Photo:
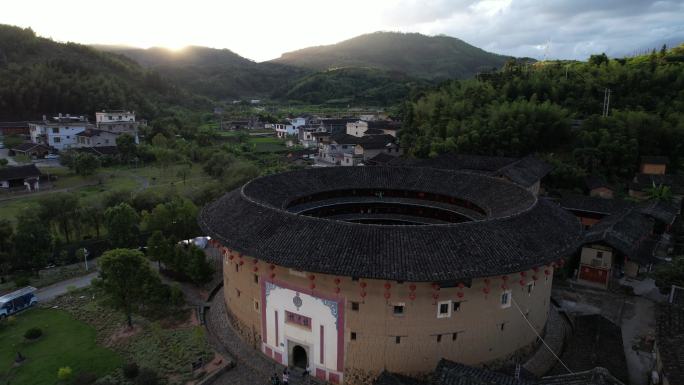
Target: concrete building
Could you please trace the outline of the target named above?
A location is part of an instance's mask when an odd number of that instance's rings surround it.
[[[77,144],[73,147],[103,147],[116,146],[116,139],[121,135],[116,133],[92,128],[89,128],[77,134],[76,133],[77,140]]]
[[[298,129],[288,121],[284,121],[282,122],[273,124],[277,137],[283,139],[289,136],[294,136],[298,134]]]
[[[96,112],[96,125],[104,124],[126,122],[135,122],[135,112],[120,110],[112,110],[108,111],[104,110],[100,112]]]
[[[9,166],[0,168],[0,189],[5,189],[9,190],[11,189],[33,191],[38,191],[40,188],[40,178],[42,174],[35,165],[31,164],[32,165],[20,166]]]
[[[118,135],[126,133],[134,137],[136,145],[139,142],[139,128],[144,122],[137,122],[135,112],[118,110],[108,111],[104,110],[100,112],[96,112],[96,128],[102,131]],[[115,143],[109,145],[114,145]]]
[[[384,370],[407,375],[419,375],[432,371],[442,358],[472,365],[486,364],[494,366],[538,347],[537,332],[543,335],[547,321],[554,268],[577,249],[581,229],[575,218],[561,208],[510,182],[477,174],[415,167],[338,167],[301,170],[257,178],[203,208],[198,224],[223,253],[224,297],[230,318],[242,338],[278,363],[310,369],[313,376],[334,383],[375,378]]]
[[[60,114],[50,119],[44,117],[43,121],[29,123],[29,130],[32,143],[41,144],[51,147],[59,151],[65,150],[75,146],[77,143],[77,134],[84,131],[88,128],[93,127],[84,116],[72,116],[69,114],[64,115]]]

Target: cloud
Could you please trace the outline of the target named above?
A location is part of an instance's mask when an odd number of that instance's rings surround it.
[[[384,20],[388,23],[395,23],[397,29],[404,31],[417,31],[429,34],[445,34],[460,38],[476,46],[499,53],[518,56],[584,59],[593,53],[604,52],[613,56],[622,56],[644,48],[659,47],[662,43],[684,42],[684,1],[604,0],[555,0],[551,1],[525,0],[437,1],[421,2],[406,0],[396,4],[397,8],[385,15]]]

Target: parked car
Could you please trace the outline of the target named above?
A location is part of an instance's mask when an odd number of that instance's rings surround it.
[[[34,293],[38,289],[28,286],[0,297],[0,320],[8,316],[35,305],[38,301]]]
[[[60,158],[59,154],[47,154],[45,157],[45,159],[58,159]]]

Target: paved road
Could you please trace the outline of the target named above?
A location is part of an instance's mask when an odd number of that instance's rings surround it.
[[[92,273],[82,276],[59,282],[52,285],[41,288],[35,293],[39,301],[42,302],[48,301],[67,292],[69,287],[83,288],[90,285],[92,280],[97,276],[97,271],[93,271]]]

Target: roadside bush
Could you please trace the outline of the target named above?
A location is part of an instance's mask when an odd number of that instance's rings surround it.
[[[74,378],[73,385],[90,385],[94,383],[97,379],[97,375],[93,373],[89,372],[84,372],[79,374]]]
[[[30,284],[30,280],[28,276],[23,275],[19,276],[14,279],[14,283],[16,288],[20,288],[31,285]]]
[[[30,340],[34,340],[42,336],[43,332],[40,328],[29,328],[24,334],[24,338]]]
[[[122,369],[124,377],[128,379],[132,379],[139,375],[139,368],[137,364],[133,362],[124,365]]]
[[[58,369],[57,375],[58,379],[62,381],[66,381],[70,379],[72,375],[72,370],[71,368],[67,366],[68,367],[62,367]]]
[[[138,375],[135,380],[135,385],[157,385],[161,384],[160,380],[156,372],[148,368],[144,368],[140,370]]]
[[[97,385],[120,385],[121,381],[117,379],[110,375],[108,375],[98,379],[95,383]]]

